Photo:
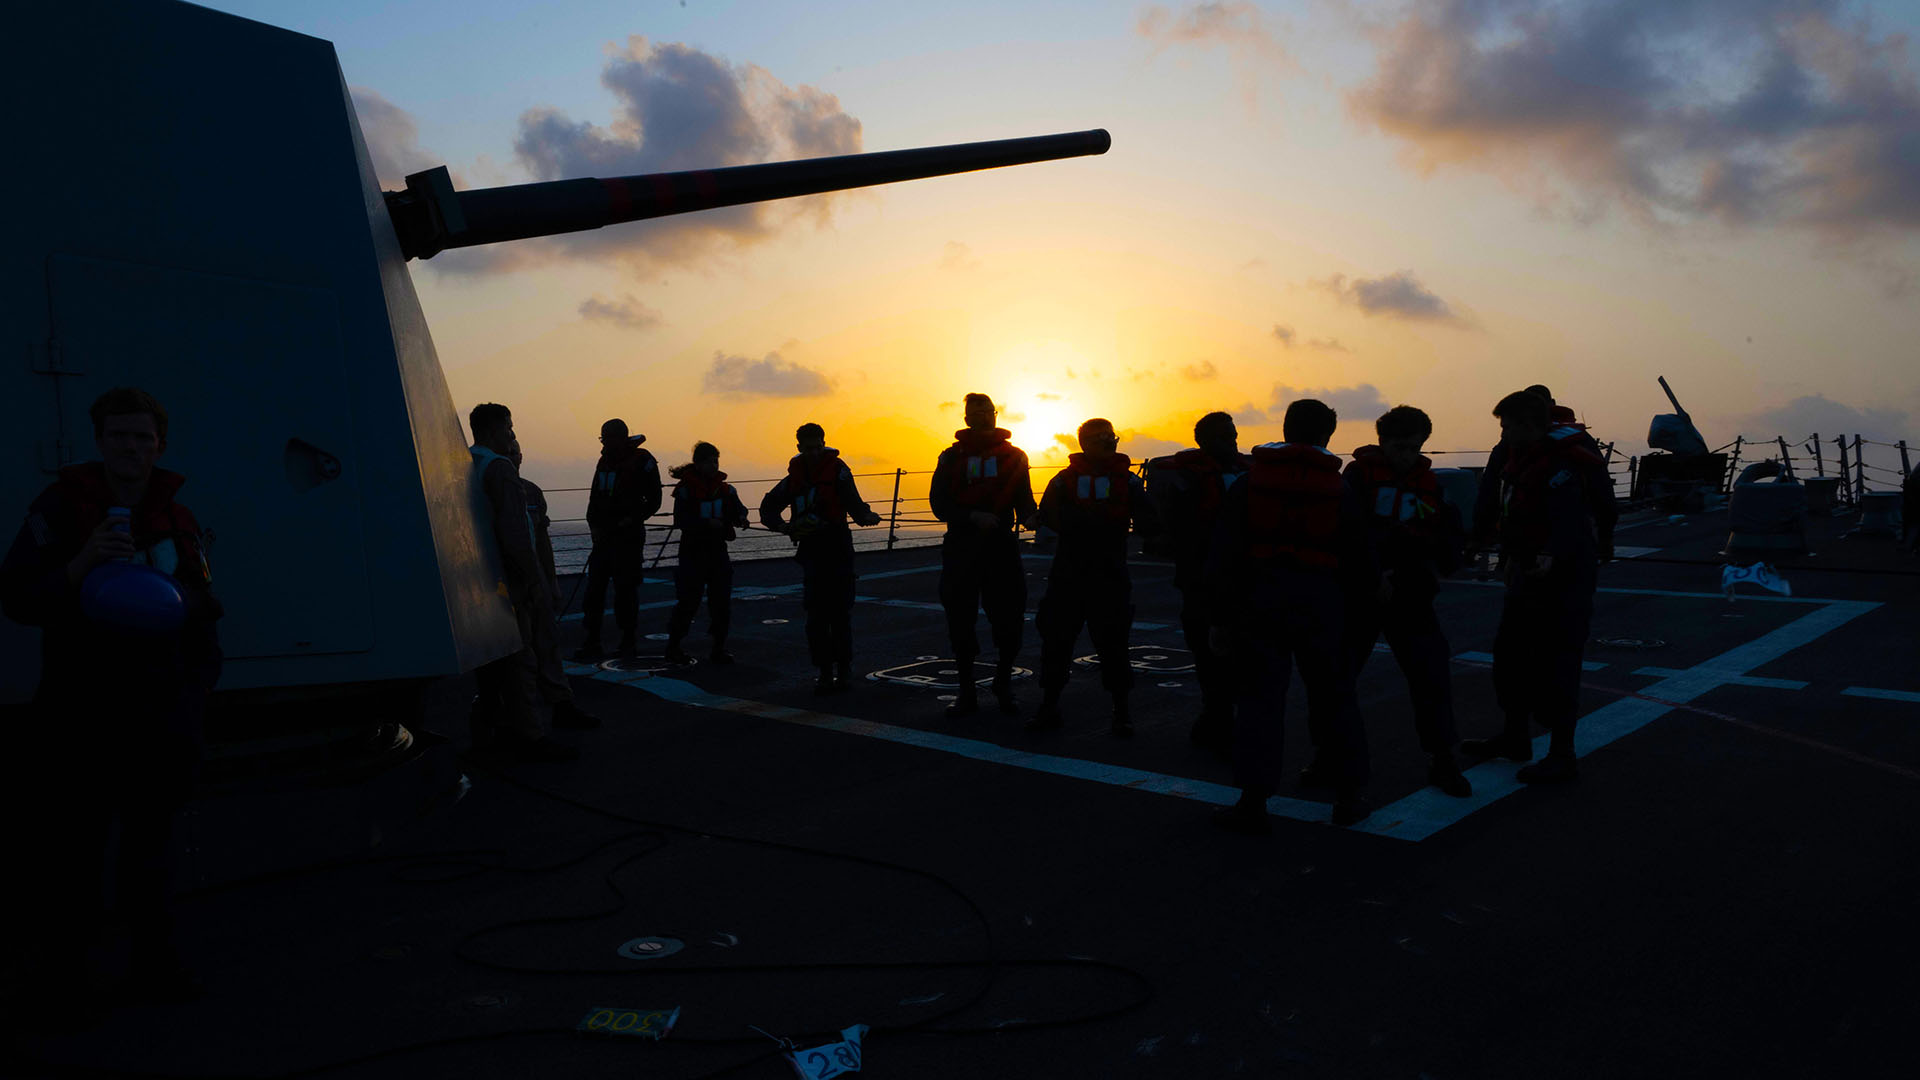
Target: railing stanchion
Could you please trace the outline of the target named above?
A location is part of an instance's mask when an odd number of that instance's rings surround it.
[[[678,526],[670,524],[662,538],[653,560],[648,565],[648,569],[656,568],[664,553],[665,547]]]
[[[1824,477],[1824,459],[1820,444],[1820,436],[1815,432],[1811,438],[1809,446],[1815,458],[1817,476]]]
[[[1899,451],[1901,462],[1901,470],[1903,478],[1911,476],[1911,469],[1906,441],[1903,439],[1898,441],[1897,446]]]
[[[1637,456],[1630,456],[1628,468],[1629,488],[1629,499],[1637,497],[1637,466],[1638,460]]]
[[[1787,445],[1783,435],[1776,438],[1781,457],[1782,474],[1790,480],[1793,476],[1793,469]]]
[[[1866,491],[1865,485],[1863,440],[1861,434],[1855,434],[1854,452],[1856,473],[1856,482],[1855,486],[1856,502],[1864,498]]]
[[[1839,485],[1839,493],[1848,505],[1853,505],[1854,499],[1849,480],[1850,467],[1848,463],[1847,448],[1844,436],[1836,436],[1836,443],[1838,455]]]
[[[896,467],[887,543],[887,550],[892,551],[895,546],[899,513],[900,491],[901,481],[904,474],[902,469]]]
[[[1739,474],[1740,460],[1744,436],[1737,435],[1732,448],[1732,453],[1728,470],[1723,480],[1722,489],[1723,493],[1731,494],[1732,488]]]

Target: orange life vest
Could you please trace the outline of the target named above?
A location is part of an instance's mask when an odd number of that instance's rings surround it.
[[[1438,518],[1442,514],[1443,496],[1429,459],[1423,455],[1410,475],[1396,475],[1378,446],[1369,445],[1357,449],[1345,473],[1353,487],[1369,493],[1369,511],[1376,525],[1410,525],[1417,528],[1421,523]]]
[[[829,449],[818,456],[810,466],[805,455],[795,455],[790,460],[787,476],[788,490],[795,518],[811,515],[822,524],[844,524],[846,519],[838,491],[838,484],[842,463],[836,451]]]
[[[1090,517],[1125,524],[1130,516],[1131,474],[1129,457],[1121,453],[1113,453],[1103,469],[1093,465],[1084,453],[1075,452],[1070,455],[1068,466],[1061,471],[1065,496]]]
[[[1188,475],[1197,496],[1189,509],[1200,519],[1198,524],[1206,524],[1213,520],[1224,497],[1227,488],[1250,467],[1245,455],[1236,454],[1231,468],[1225,467],[1212,455],[1202,449],[1190,448],[1176,453],[1170,458],[1172,467]]]
[[[1248,529],[1250,553],[1256,560],[1330,570],[1338,567],[1341,502],[1345,488],[1339,457],[1318,446],[1282,443],[1255,447],[1252,452],[1252,467],[1248,477]]]
[[[1015,480],[1019,471],[1025,464],[1025,455],[1010,444],[1008,430],[995,428],[991,432],[977,433],[970,428],[957,431],[952,449],[950,488],[954,502],[968,510],[1000,514],[1010,507],[1015,497]]]

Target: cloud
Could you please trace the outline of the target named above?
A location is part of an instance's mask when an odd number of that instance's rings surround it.
[[[1205,360],[1197,364],[1187,364],[1182,369],[1182,376],[1189,381],[1207,381],[1215,379],[1219,373],[1216,367],[1210,360]]]
[[[398,190],[404,187],[406,175],[443,165],[445,160],[419,146],[417,126],[411,115],[374,90],[366,87],[351,87],[350,97],[362,131],[376,176],[383,190]],[[456,188],[466,187],[464,180],[456,172],[453,177]]]
[[[998,415],[997,419],[1008,423],[1023,423],[1028,419],[1028,415],[1024,412],[1007,410],[1002,412]]]
[[[783,397],[809,397],[827,395],[831,390],[831,381],[820,372],[783,359],[778,352],[771,352],[757,361],[716,351],[711,365],[703,376],[702,392],[732,396]]]
[[[1879,226],[1920,228],[1920,85],[1903,35],[1878,35],[1866,15],[1837,0],[1435,0],[1375,28],[1378,68],[1347,100],[1356,117],[1405,142],[1412,164],[1424,172],[1457,165],[1492,172],[1546,205],[1592,220],[1616,205],[1648,224],[1708,219],[1734,224],[1790,223],[1857,236]]]
[[[1145,458],[1163,456],[1173,454],[1187,448],[1187,443],[1171,441],[1152,436],[1134,429],[1119,431],[1119,448],[1137,462]]]
[[[605,127],[573,118],[549,106],[530,109],[520,117],[513,145],[517,159],[534,180],[617,176],[722,167],[784,159],[849,154],[862,149],[862,125],[831,95],[809,86],[788,87],[759,66],[736,63],[691,47],[634,36],[604,64],[600,82],[616,98],[615,116]],[[622,262],[638,270],[659,263],[694,262],[769,238],[781,225],[806,216],[824,222],[832,196],[741,205],[541,239],[451,252],[434,262],[458,273],[495,271],[566,258]]]
[[[1466,320],[1455,311],[1449,303],[1420,284],[1411,271],[1404,270],[1379,278],[1348,278],[1343,274],[1335,274],[1326,279],[1311,281],[1313,286],[1327,290],[1343,301],[1358,307],[1364,315],[1392,317],[1406,320],[1439,322],[1465,325]],[[1292,331],[1288,329],[1283,341],[1291,345]],[[1276,338],[1283,328],[1275,326]]]
[[[948,241],[945,246],[938,266],[943,270],[962,272],[976,270],[982,264],[973,255],[968,245],[955,241]]]
[[[1740,431],[1754,438],[1768,438],[1783,434],[1790,443],[1816,432],[1828,439],[1841,434],[1890,441],[1906,438],[1911,432],[1911,419],[1906,411],[1867,407],[1855,408],[1816,393],[1796,398],[1783,404],[1747,415],[1740,420]]]
[[[1273,422],[1273,417],[1270,416],[1266,407],[1247,401],[1237,408],[1229,410],[1237,427],[1265,425]]]
[[[614,301],[603,300],[597,295],[581,303],[578,311],[585,320],[606,322],[623,329],[638,330],[648,329],[661,324],[663,320],[661,313],[640,302],[630,294],[626,294]]]
[[[1266,25],[1260,8],[1249,2],[1203,2],[1187,4],[1176,12],[1157,5],[1146,8],[1136,22],[1135,33],[1154,43],[1155,51],[1175,47],[1212,51],[1216,48],[1225,49],[1238,93],[1249,110],[1257,106],[1258,76],[1264,71],[1292,72],[1297,66],[1286,49]]]
[[[1292,327],[1282,324],[1275,324],[1272,331],[1273,336],[1286,348],[1291,349],[1297,345],[1311,349],[1336,352],[1352,352],[1349,348],[1335,338],[1314,338],[1301,341]]]
[[[1035,396],[1038,400],[1049,401],[1056,401],[1063,400],[1063,395],[1056,394],[1048,392],[1038,392]]]
[[[1363,421],[1370,423],[1390,407],[1378,389],[1370,383],[1340,388],[1296,388],[1277,383],[1272,390],[1271,398],[1272,402],[1268,415],[1272,421],[1282,421],[1287,405],[1295,400],[1306,398],[1316,399],[1333,408],[1343,422]]]

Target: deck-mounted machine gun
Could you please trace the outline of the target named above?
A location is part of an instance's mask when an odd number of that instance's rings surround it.
[[[1726,456],[1710,453],[1708,445],[1662,375],[1658,383],[1675,410],[1672,414],[1656,414],[1650,424],[1648,444],[1655,451],[1640,460],[1632,496],[1635,500],[1656,499],[1675,509],[1690,512],[1700,510],[1708,495],[1720,492],[1725,482]]]

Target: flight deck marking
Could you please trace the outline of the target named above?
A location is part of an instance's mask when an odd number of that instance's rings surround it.
[[[669,701],[897,742],[968,758],[1219,805],[1236,803],[1239,790],[1222,784],[1079,759],[1017,750],[978,740],[714,694],[684,681],[645,674],[597,671],[594,678],[631,685]],[[1689,669],[1674,669],[1634,697],[1624,697],[1583,715],[1576,733],[1576,754],[1583,757],[1723,685],[1786,683],[1790,680],[1762,680],[1746,673],[1820,638],[1882,604],[1878,602],[1777,598],[1783,601],[1817,604],[1819,609]],[[1491,759],[1465,770],[1473,785],[1473,794],[1463,800],[1426,786],[1378,810],[1352,830],[1417,843],[1524,787],[1516,778],[1517,763]],[[1309,822],[1326,822],[1329,809],[1325,803],[1274,796],[1267,803],[1271,815]],[[1851,696],[1920,701],[1920,693],[1849,688]],[[1547,753],[1550,736],[1543,734],[1532,741],[1536,757]],[[1722,594],[1696,594],[1700,597],[1724,601]]]
[[[713,694],[685,681],[657,677],[631,679],[629,685],[677,703],[738,713],[805,726],[880,739],[1009,766],[1223,806],[1237,802],[1238,788],[1206,781],[1068,757],[1017,750],[989,742],[865,720]],[[1276,796],[1268,800],[1268,813],[1301,821],[1326,822],[1331,811],[1327,803]]]
[[[1920,692],[1882,689],[1862,687],[1847,687],[1841,691],[1841,695],[1856,697],[1916,703],[1920,703]]]
[[[1751,676],[1730,672],[1723,677],[1728,685],[1788,690],[1801,690],[1810,685],[1808,681]],[[1674,677],[1687,673],[1681,670],[1661,667],[1642,667],[1631,673],[1640,676]]]
[[[1478,664],[1490,664],[1494,662],[1494,657],[1490,653],[1474,651],[1470,651],[1457,654],[1452,659]],[[1597,671],[1608,667],[1608,663],[1593,661],[1582,661],[1582,669],[1586,671]]]
[[[1622,698],[1582,716],[1576,729],[1575,752],[1582,757],[1643,727],[1674,709],[1820,638],[1861,615],[1881,606],[1880,602],[1819,600],[1811,598],[1790,599],[1820,605],[1817,610],[1689,669],[1680,670],[1641,690],[1645,697]],[[1461,800],[1426,786],[1374,812],[1367,820],[1352,826],[1353,830],[1414,841],[1425,839],[1525,786],[1515,776],[1520,765],[1491,759],[1465,771],[1473,786],[1473,795]],[[1536,757],[1545,755],[1551,736],[1543,734],[1532,740]],[[1656,590],[1602,590],[1603,592],[1660,593]],[[1725,602],[1722,594],[1693,594]]]

